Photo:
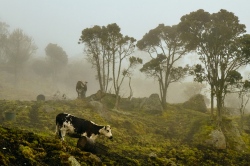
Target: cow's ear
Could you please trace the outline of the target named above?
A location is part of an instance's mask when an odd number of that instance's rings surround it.
[[[105,131],[106,130],[106,126],[104,126]]]

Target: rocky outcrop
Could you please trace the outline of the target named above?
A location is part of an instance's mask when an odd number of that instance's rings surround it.
[[[198,95],[195,95],[192,97],[187,101],[183,103],[183,107],[189,109],[196,110],[194,111],[205,112],[203,113],[207,112],[207,108],[205,103],[204,96],[200,94],[196,94]]]
[[[140,109],[149,113],[162,113],[163,109],[162,105],[161,104],[160,99],[158,94],[152,94],[148,97],[150,98],[145,98],[140,105],[141,108]]]
[[[210,145],[216,148],[217,149],[226,149],[226,140],[224,135],[222,131],[217,130],[213,130],[210,134],[209,137],[211,138],[205,141],[207,145]]]

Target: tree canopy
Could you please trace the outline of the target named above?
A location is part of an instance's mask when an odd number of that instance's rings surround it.
[[[48,58],[48,63],[50,64],[54,78],[56,76],[61,69],[67,65],[68,61],[68,56],[65,51],[64,51],[62,47],[61,47],[56,44],[49,43],[45,49],[46,54]]]
[[[199,64],[195,66],[194,72],[196,76],[196,80],[201,82],[206,81],[210,84],[211,88],[211,97],[213,102],[213,93],[216,97],[217,103],[217,115],[218,121],[221,121],[221,115],[224,99],[225,94],[227,93],[226,88],[230,75],[234,71],[243,65],[249,63],[249,58],[248,49],[246,49],[247,37],[242,35],[246,32],[244,24],[240,24],[238,17],[232,13],[222,9],[217,13],[211,14],[202,10],[198,10],[182,17],[178,27],[182,32],[181,39],[187,43],[187,47],[197,52],[202,65]]]
[[[112,86],[115,92],[116,96],[116,107],[118,107],[120,88],[123,82],[124,78],[128,75],[135,64],[141,63],[141,60],[138,58],[134,58],[130,59],[128,67],[125,66],[122,62],[126,61],[135,50],[135,43],[136,41],[133,37],[125,36],[120,32],[121,30],[119,26],[115,23],[100,27],[101,26],[95,26],[92,28],[87,28],[82,31],[82,34],[79,40],[79,43],[85,43],[85,49],[84,51],[88,57],[89,63],[90,61],[97,71],[97,76],[99,83],[101,91],[106,92],[108,88],[109,83],[112,79]]]
[[[178,60],[180,60],[188,51],[185,46],[185,43],[181,40],[180,36],[180,32],[176,25],[172,26],[165,26],[164,24],[160,24],[156,28],[151,30],[143,36],[143,38],[137,42],[137,46],[140,50],[145,51],[149,54],[152,59],[148,62],[144,64],[140,71],[145,73],[148,77],[153,77],[158,80],[159,84],[160,94],[162,105],[165,109],[166,103],[167,90],[170,84],[179,80],[185,76],[188,70],[188,66],[184,67],[180,66],[176,66]]]

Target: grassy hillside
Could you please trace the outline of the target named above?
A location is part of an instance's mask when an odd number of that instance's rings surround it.
[[[214,148],[203,144],[209,137],[210,132],[215,128],[208,114],[182,108],[182,104],[168,105],[167,109],[161,114],[150,114],[141,110],[114,110],[104,105],[103,109],[95,109],[87,101],[81,100],[59,101],[47,101],[43,102],[29,101],[12,101],[0,100],[0,131],[0,165],[51,165],[51,163],[56,163],[56,165],[69,165],[72,161],[68,158],[73,157],[82,165],[247,165],[250,163],[249,144],[249,134],[241,132],[247,147],[244,152],[237,151],[231,146],[224,150],[217,150]],[[76,148],[77,139],[67,137],[63,144],[55,135],[55,118],[57,114],[62,112],[66,112],[82,118],[88,119],[98,124],[110,124],[112,128],[113,141],[101,136],[97,139],[97,143],[103,144],[107,152],[94,155]],[[11,110],[16,112],[16,119],[13,121],[7,121],[3,116],[4,112]]]

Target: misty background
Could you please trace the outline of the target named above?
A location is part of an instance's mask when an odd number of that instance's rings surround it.
[[[36,100],[37,94],[44,94],[48,100],[58,92],[66,95],[68,99],[77,99],[77,94],[75,88],[76,83],[80,80],[88,82],[88,87],[87,96],[96,93],[99,89],[99,85],[96,77],[96,73],[91,64],[87,61],[83,51],[85,45],[77,44],[83,29],[91,27],[95,25],[104,26],[111,23],[116,23],[121,27],[121,31],[124,35],[128,35],[140,40],[145,33],[162,23],[169,25],[177,24],[182,16],[198,9],[203,9],[209,12],[217,12],[221,9],[225,9],[235,14],[246,27],[247,33],[249,33],[250,24],[249,1],[243,0],[240,4],[235,2],[228,2],[227,0],[203,2],[197,0],[193,0],[186,2],[176,3],[176,1],[166,1],[162,0],[152,1],[110,1],[106,2],[98,0],[90,1],[60,1],[56,0],[52,2],[47,0],[43,1],[13,0],[14,1],[0,0],[0,22],[8,24],[7,30],[9,34],[13,33],[16,29],[20,29],[26,35],[32,39],[32,42],[36,48],[26,62],[18,68],[16,76],[13,71],[9,66],[1,66],[0,75],[0,99],[13,100]],[[204,85],[193,82],[193,77],[187,77],[181,81],[170,85],[167,98],[167,102],[172,103],[178,103],[186,101],[194,94],[199,93],[209,96],[209,89]],[[143,66],[139,64],[134,70],[131,82],[133,93],[133,97],[147,97],[153,93],[159,93],[158,82],[152,78],[148,78],[138,70]],[[45,66],[50,62],[49,58],[46,54],[46,49],[49,44],[55,44],[63,50],[67,56],[67,63],[59,68],[61,69],[56,72],[56,78],[53,74],[55,65]],[[184,66],[187,64],[192,65],[198,62],[195,54],[190,54],[179,61],[178,65]],[[128,79],[123,83],[120,95],[125,98],[129,96],[129,90]],[[146,53],[137,50],[133,55],[142,58],[144,63],[150,59]],[[226,100],[226,104],[233,106],[237,106],[237,96],[234,95]],[[245,79],[248,77],[250,69],[249,65],[240,70]]]

